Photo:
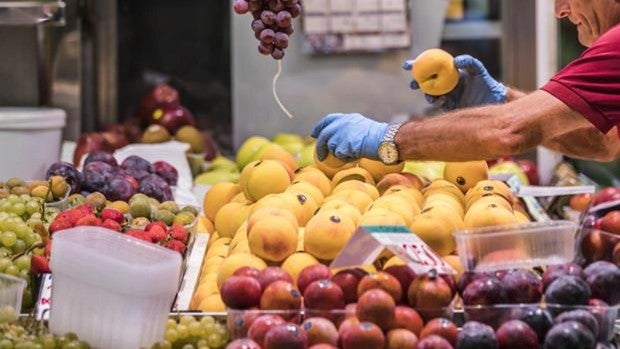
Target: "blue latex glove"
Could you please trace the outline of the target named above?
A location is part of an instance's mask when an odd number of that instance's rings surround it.
[[[316,138],[316,152],[319,160],[324,160],[329,152],[344,161],[351,161],[363,157],[373,159],[378,159],[377,152],[382,139],[388,128],[388,124],[374,121],[360,114],[338,114],[326,115],[312,130],[311,136]]]
[[[502,103],[506,100],[507,89],[503,84],[493,79],[484,66],[479,60],[469,55],[461,55],[454,58],[454,63],[459,72],[460,78],[458,84],[450,93],[440,96],[435,96],[425,95],[426,100],[431,104],[435,105],[447,111],[462,108],[488,104],[497,104]],[[403,63],[403,69],[411,71],[414,61],[410,60]],[[415,90],[419,89],[418,83],[413,79],[409,86]]]

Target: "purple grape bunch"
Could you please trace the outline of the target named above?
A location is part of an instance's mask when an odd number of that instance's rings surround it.
[[[293,19],[299,16],[302,10],[301,0],[234,0],[233,8],[236,13],[242,15],[250,12],[253,17],[251,27],[260,43],[257,50],[264,55],[271,55],[274,59],[279,60],[285,56],[284,50],[288,47],[290,35],[294,32],[292,23]]]

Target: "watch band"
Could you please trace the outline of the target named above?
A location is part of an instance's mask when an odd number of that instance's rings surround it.
[[[394,144],[395,144],[395,138],[396,134],[400,128],[403,124],[404,123],[399,123],[395,124],[390,124],[387,129],[387,130],[382,139],[381,142],[388,142]]]

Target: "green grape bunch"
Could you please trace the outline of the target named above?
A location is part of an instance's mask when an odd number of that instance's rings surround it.
[[[212,316],[206,316],[198,320],[193,316],[184,315],[177,320],[169,318],[164,335],[164,340],[153,345],[151,349],[211,349],[224,348],[229,341],[229,335],[225,325],[216,321]]]

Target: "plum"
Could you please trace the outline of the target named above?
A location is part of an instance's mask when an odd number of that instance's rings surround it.
[[[152,173],[152,168],[151,163],[147,160],[139,156],[135,155],[131,155],[123,160],[120,167],[126,170],[130,169],[148,172],[148,173]]]
[[[534,308],[528,308],[521,311],[517,318],[517,319],[522,321],[528,324],[536,333],[538,337],[540,342],[542,342],[553,323],[553,319],[550,313],[546,310],[536,307]]]
[[[114,171],[112,166],[106,163],[97,161],[89,163],[85,166],[82,174],[83,178],[82,188],[86,190],[93,192],[98,191],[102,191],[104,188],[111,180],[114,175]]]
[[[130,180],[136,181],[132,178],[124,175],[117,175],[108,183],[103,187],[103,192],[108,200],[115,201],[119,200],[127,202],[137,191],[137,187]]]
[[[62,176],[67,182],[70,186],[71,190],[70,194],[75,194],[80,192],[82,183],[82,175],[72,164],[63,161],[59,161],[54,163],[50,166],[46,172],[45,178],[48,179],[53,176],[56,175]]]
[[[96,161],[108,163],[110,165],[114,167],[118,166],[118,164],[114,156],[111,152],[101,151],[93,151],[95,152],[90,152],[84,161],[84,166],[92,162],[96,162]]]
[[[597,338],[599,333],[599,325],[598,321],[594,315],[588,311],[584,309],[578,309],[576,310],[568,311],[561,314],[555,318],[554,323],[557,324],[564,322],[571,321],[575,321],[580,323],[590,330],[594,337]]]
[[[476,321],[469,321],[464,324],[461,331],[458,335],[456,345],[456,349],[497,349],[499,346],[494,330],[489,326]]]
[[[566,321],[558,324],[552,327],[545,338],[544,345],[544,349],[591,349],[595,347],[595,340],[593,335],[585,326],[578,322],[574,321]]]
[[[155,161],[152,165],[153,172],[161,177],[171,186],[177,185],[178,179],[178,173],[177,169],[166,161]]]
[[[592,292],[592,297],[600,299],[611,305],[615,305],[620,302],[620,268],[612,263],[605,261],[599,261],[589,265],[583,270],[586,275],[586,280]]]
[[[477,279],[470,283],[465,289],[462,296],[465,305],[491,305],[495,304],[506,303],[506,294],[503,285],[497,278],[490,276],[486,276]]]
[[[460,296],[461,295],[462,296],[465,289],[470,283],[478,279],[487,277],[488,275],[484,273],[474,272],[468,271],[464,273],[463,273],[456,283],[456,288]]]
[[[160,177],[153,174],[149,174],[140,180],[139,185],[139,192],[156,199],[161,202],[168,201],[173,199],[172,191],[170,187],[167,182]]]
[[[586,305],[591,294],[590,288],[584,280],[578,277],[569,275],[565,275],[557,278],[549,285],[545,292],[545,301],[548,303],[552,303],[570,305]]]
[[[550,265],[545,271],[542,276],[543,290],[546,290],[549,285],[556,279],[561,276],[568,275],[576,276],[585,279],[585,275],[581,267],[574,263],[565,263],[567,264]]]
[[[445,339],[437,335],[431,335],[422,339],[418,342],[417,349],[453,349],[453,346]]]
[[[529,325],[522,321],[518,320],[511,320],[501,325],[496,334],[500,349],[507,349],[538,348],[539,342],[537,334]]]
[[[542,283],[539,277],[532,271],[525,269],[518,269],[509,273],[503,278],[502,283],[505,288],[508,303],[534,303],[539,302],[542,296]]]
[[[598,342],[596,345],[596,349],[617,349],[617,347],[613,344],[609,342]]]

